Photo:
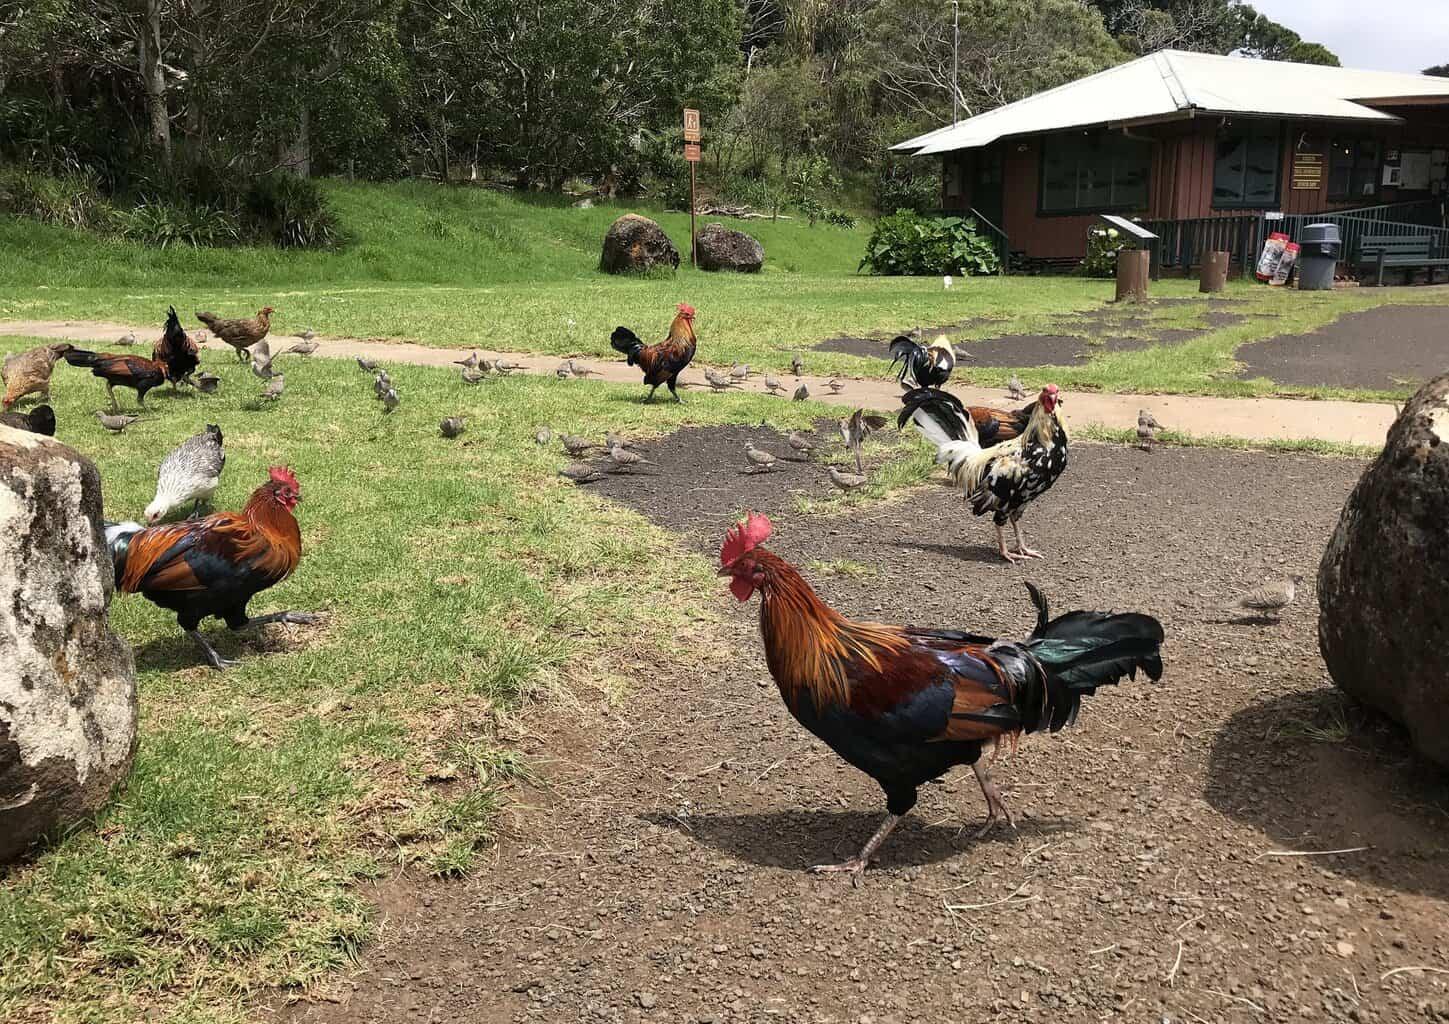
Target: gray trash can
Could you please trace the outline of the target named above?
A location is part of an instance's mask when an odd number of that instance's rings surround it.
[[[1300,290],[1327,290],[1333,287],[1335,267],[1341,255],[1342,241],[1338,225],[1331,223],[1308,224],[1302,229],[1298,262],[1299,278],[1298,286]]]

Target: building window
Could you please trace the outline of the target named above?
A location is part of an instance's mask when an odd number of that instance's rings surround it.
[[[1151,144],[1118,135],[1095,134],[1083,136],[1052,136],[1043,140],[1041,206],[1043,213],[1081,213],[1111,210],[1140,210],[1146,208],[1151,156]]]
[[[1217,135],[1213,201],[1214,208],[1266,208],[1276,204],[1278,196],[1278,180],[1281,161],[1280,132],[1275,124],[1258,122],[1224,129]]]
[[[1336,139],[1331,142],[1328,182],[1328,199],[1333,200],[1345,200],[1376,196],[1379,184],[1380,148],[1378,141],[1358,139]]]

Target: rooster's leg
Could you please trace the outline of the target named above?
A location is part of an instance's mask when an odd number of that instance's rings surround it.
[[[1019,522],[1019,517],[1012,518],[1012,524],[1017,546],[1016,551],[1017,555],[1024,558],[1043,558],[1044,556],[1039,552],[1026,546]]]
[[[320,621],[320,616],[311,613],[292,611],[283,611],[249,618],[241,626],[233,628],[250,628],[270,624],[284,624],[307,625],[314,624]]]
[[[984,825],[976,834],[977,839],[983,838],[994,828],[998,820],[1003,820],[1015,830],[1016,826],[999,788],[991,778],[988,771],[978,760],[972,767],[980,785],[988,807],[988,816]]]
[[[852,445],[854,452],[858,475],[864,475],[861,447],[858,442]]]
[[[855,884],[859,884],[859,879],[876,851],[903,816],[890,813],[856,856],[838,864],[823,864],[812,866],[809,870],[813,873],[850,873]]]
[[[198,630],[188,630],[187,634],[202,650],[208,664],[215,669],[223,670],[235,664],[232,660],[223,658]]]
[[[112,383],[107,382],[106,388],[113,412],[119,412],[119,408],[117,400],[115,396]]]
[[[1025,557],[1009,550],[1006,545],[1003,525],[997,524],[996,529],[998,540],[998,549],[1003,558],[1010,563],[1015,563]]]
[[[671,378],[667,383],[668,388],[676,403],[683,403],[678,393],[676,383],[677,378]]]
[[[651,403],[658,386],[657,384],[652,386],[650,391],[644,400],[645,404]]]

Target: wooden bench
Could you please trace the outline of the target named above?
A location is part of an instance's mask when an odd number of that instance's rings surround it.
[[[1359,267],[1374,266],[1377,286],[1383,286],[1386,268],[1402,268],[1410,270],[1423,267],[1427,271],[1429,283],[1433,285],[1435,270],[1440,267],[1449,267],[1449,258],[1434,256],[1431,236],[1365,236],[1360,240],[1354,264]]]

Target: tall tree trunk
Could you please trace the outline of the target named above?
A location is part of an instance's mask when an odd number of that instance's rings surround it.
[[[279,163],[283,170],[305,179],[310,176],[310,108],[304,105],[299,114],[296,133],[290,143],[279,146]]]
[[[192,30],[190,36],[190,78],[187,83],[186,131],[196,152],[204,151],[206,126],[201,93],[196,83],[206,59],[206,19],[209,12],[208,0],[191,0]]]
[[[159,152],[164,162],[169,163],[172,155],[169,111],[166,96],[166,83],[161,51],[161,0],[146,0],[146,14],[140,29],[138,43],[138,70],[142,79],[147,108],[149,140]]]

